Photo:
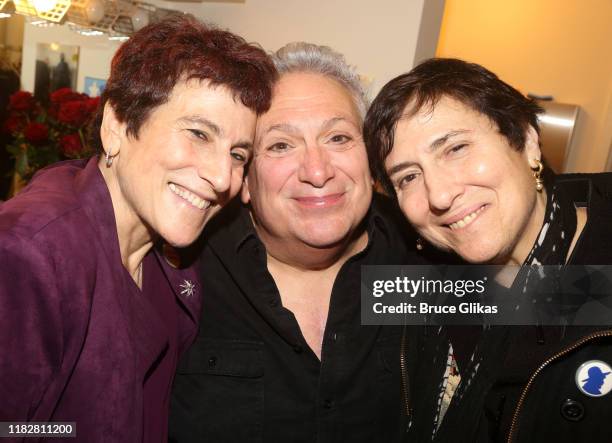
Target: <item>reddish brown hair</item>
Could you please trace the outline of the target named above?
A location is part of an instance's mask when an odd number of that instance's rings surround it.
[[[517,90],[500,79],[492,72],[480,65],[453,58],[432,58],[413,68],[410,72],[394,78],[383,87],[373,102],[367,114],[364,126],[364,139],[366,143],[371,170],[374,176],[390,195],[394,195],[394,189],[386,173],[384,162],[392,150],[397,123],[402,116],[412,117],[422,109],[433,111],[441,97],[450,97],[457,100],[473,110],[488,117],[496,125],[499,132],[516,151],[523,151],[526,140],[526,131],[530,125],[539,133],[538,116],[543,110],[532,100],[524,96]],[[405,109],[409,103],[411,109]]]
[[[193,79],[209,81],[213,85],[222,85],[230,89],[244,105],[259,114],[266,111],[270,105],[272,85],[276,77],[276,71],[269,57],[260,47],[248,43],[239,36],[205,25],[190,15],[176,15],[146,27],[136,33],[118,49],[111,63],[111,73],[101,98],[99,107],[90,127],[90,142],[95,149],[102,150],[100,131],[104,106],[107,101],[111,104],[119,120],[127,124],[127,134],[137,138],[140,129],[155,108],[167,102],[176,83]]]

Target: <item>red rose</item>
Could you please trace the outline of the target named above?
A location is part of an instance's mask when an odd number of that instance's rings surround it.
[[[3,132],[13,135],[20,131],[24,124],[23,119],[16,115],[10,115],[4,123],[3,128]]]
[[[59,104],[67,102],[74,101],[84,100],[87,96],[83,94],[78,93],[69,88],[62,88],[57,90],[50,94],[50,98],[51,102],[55,104]]]
[[[41,144],[47,141],[49,132],[47,127],[43,124],[34,122],[27,125],[24,131],[24,135],[26,139],[33,144]]]
[[[93,114],[97,109],[100,102],[100,97],[95,97],[93,98],[89,98],[85,100],[85,101],[89,114]]]
[[[33,109],[35,105],[35,101],[33,96],[30,92],[24,91],[19,91],[10,96],[9,109],[16,111],[24,112]]]
[[[87,102],[83,101],[71,101],[69,102],[61,103],[57,117],[58,120],[63,123],[77,128],[83,125],[89,117]]]
[[[59,142],[62,150],[64,154],[68,157],[75,157],[79,155],[83,149],[80,137],[78,133],[62,136]]]

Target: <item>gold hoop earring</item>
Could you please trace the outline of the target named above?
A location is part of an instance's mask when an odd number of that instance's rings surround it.
[[[533,175],[535,179],[536,185],[536,190],[541,193],[544,186],[544,182],[541,176],[542,172],[544,168],[543,164],[539,159],[535,159],[534,162],[536,163],[536,167],[532,167],[533,171]]]

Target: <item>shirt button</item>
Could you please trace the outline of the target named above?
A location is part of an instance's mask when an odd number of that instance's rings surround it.
[[[217,362],[217,358],[215,356],[211,356],[208,361],[208,365],[210,368],[214,368],[215,367]]]
[[[293,348],[294,352],[298,354],[301,354],[303,351],[303,347],[300,345],[295,345]]]
[[[584,406],[579,402],[569,398],[568,398],[561,404],[561,415],[567,420],[576,422],[581,420],[584,416]]]
[[[326,409],[331,409],[333,406],[333,401],[330,399],[325,399],[323,403],[323,407]]]

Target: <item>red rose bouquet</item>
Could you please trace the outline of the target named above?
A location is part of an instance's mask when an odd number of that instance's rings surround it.
[[[15,172],[25,180],[29,180],[38,169],[60,160],[72,158],[85,158],[93,154],[92,150],[88,148],[84,140],[84,130],[86,125],[93,116],[99,103],[99,98],[91,98],[84,94],[77,93],[68,88],[62,88],[50,94],[50,102],[47,108],[38,103],[31,93],[24,91],[18,91],[10,97],[9,109],[10,113],[2,129],[13,137],[7,148],[15,159]]]

